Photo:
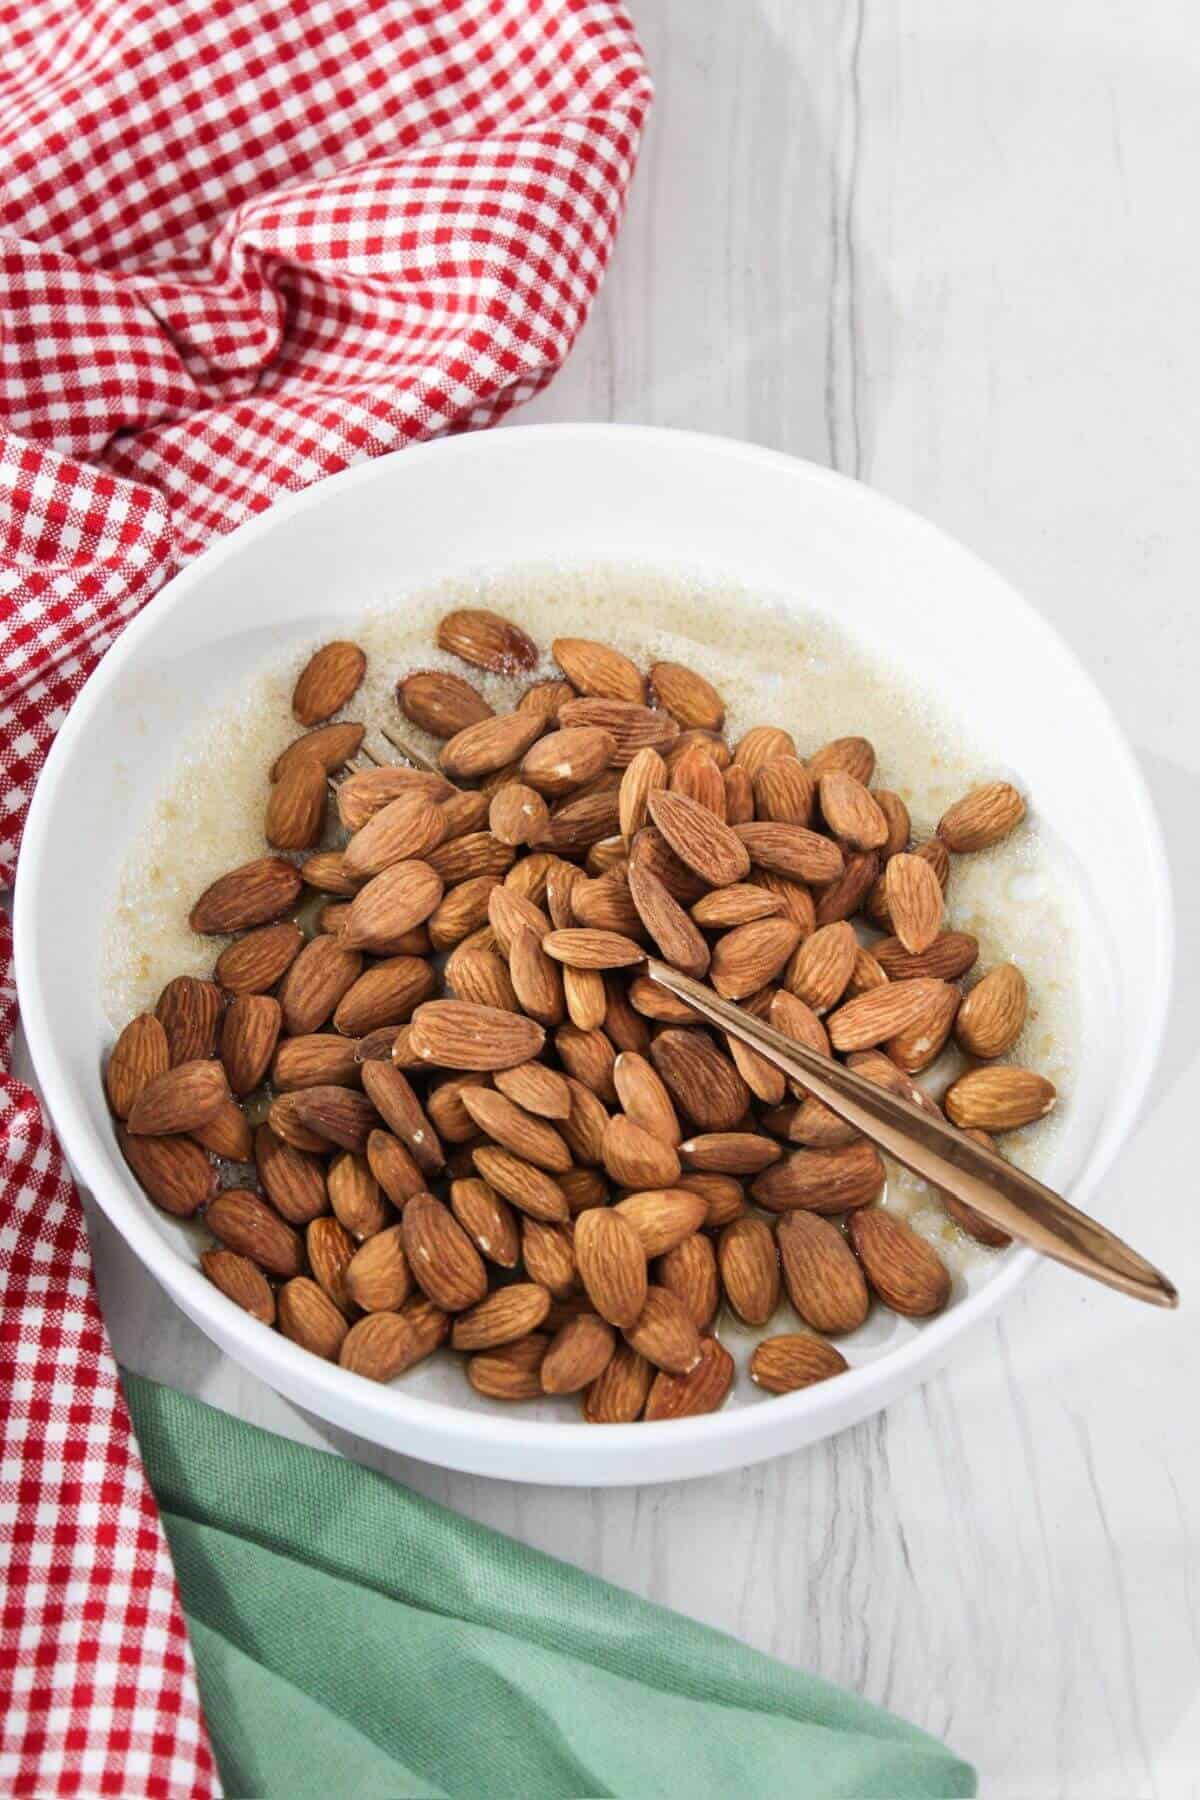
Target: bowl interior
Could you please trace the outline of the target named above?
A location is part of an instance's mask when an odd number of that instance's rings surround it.
[[[1102,701],[1056,636],[997,576],[931,528],[862,488],[808,465],[718,440],[623,428],[520,429],[446,441],[352,471],[297,497],[217,546],[163,591],[105,659],[64,726],[34,801],[16,891],[21,1006],[38,1075],[75,1171],[178,1300],[223,1345],[303,1403],[380,1440],[454,1465],[537,1479],[618,1481],[715,1469],[784,1449],[850,1422],[913,1381],[1020,1279],[1031,1258],[1019,1251],[970,1273],[948,1314],[920,1328],[892,1318],[867,1345],[865,1366],[826,1388],[675,1425],[603,1431],[481,1409],[456,1369],[437,1360],[399,1387],[381,1391],[321,1365],[247,1319],[197,1275],[189,1232],[158,1214],[136,1190],[117,1152],[98,1076],[112,1033],[99,999],[104,916],[126,850],[186,732],[250,670],[289,646],[337,631],[399,587],[415,589],[456,573],[515,563],[617,559],[702,567],[824,611],[964,720],[972,745],[1022,782],[1077,874],[1083,903],[1077,958],[1083,1003],[1080,1062],[1048,1177],[1085,1204],[1131,1122],[1148,1079],[1164,1007],[1170,955],[1170,913],[1157,826],[1132,760]],[[569,626],[604,638],[603,619]]]

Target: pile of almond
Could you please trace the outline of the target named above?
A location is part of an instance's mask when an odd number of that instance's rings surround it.
[[[450,1342],[479,1393],[503,1400],[578,1393],[587,1421],[661,1420],[715,1410],[730,1392],[735,1364],[715,1333],[722,1306],[766,1332],[785,1292],[806,1329],[763,1338],[749,1367],[761,1388],[787,1393],[847,1367],[829,1338],[858,1328],[874,1303],[920,1318],[946,1305],[950,1275],[934,1248],[884,1205],[885,1166],[875,1148],[755,1054],[721,1037],[644,974],[648,950],[768,1019],[783,1033],[936,1110],[915,1080],[953,1036],[971,1064],[941,1098],[952,1123],[981,1136],[1040,1119],[1056,1096],[1043,1076],[1002,1062],[1026,1019],[1026,985],[1016,965],[1001,962],[962,994],[979,945],[944,919],[952,857],[992,846],[1022,820],[1022,796],[1004,781],[977,788],[948,810],[931,840],[915,843],[904,800],[872,784],[876,753],[864,737],[843,737],[802,758],[789,731],[764,724],[727,743],[722,698],[699,673],[662,661],[645,674],[615,648],[567,637],[552,645],[561,678],[532,681],[513,711],[499,715],[465,676],[426,669],[398,682],[401,713],[442,742],[438,768],[357,765],[364,726],[337,719],[362,682],[367,659],[354,643],[327,643],[297,681],[293,711],[307,730],[275,763],[264,829],[272,853],[215,880],[190,912],[195,932],[228,938],[209,981],[182,976],[120,1034],[105,1075],[123,1152],[150,1199],[176,1217],[202,1214],[219,1246],[201,1255],[204,1272],[232,1300],[306,1349],[385,1382]],[[486,611],[456,611],[440,622],[438,644],[471,666],[512,675],[536,669],[539,650],[517,626]],[[958,1225],[985,1244],[1006,1241],[957,1204]]]

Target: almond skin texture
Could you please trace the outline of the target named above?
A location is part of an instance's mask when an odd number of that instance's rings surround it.
[[[339,1356],[340,1366],[372,1380],[385,1382],[425,1359],[443,1342],[449,1328],[449,1317],[429,1301],[410,1301],[402,1313],[384,1312],[369,1315],[352,1326],[344,1339]]]
[[[639,1190],[670,1187],[680,1174],[680,1162],[675,1149],[624,1115],[620,1114],[611,1119],[605,1131],[602,1150],[604,1166],[610,1178],[618,1185]]]
[[[648,1422],[703,1415],[720,1410],[733,1384],[735,1367],[729,1353],[716,1338],[706,1337],[701,1340],[700,1360],[685,1374],[673,1374],[659,1369],[650,1388],[643,1416]]]
[[[727,998],[741,999],[758,991],[777,976],[801,941],[800,927],[791,919],[785,917],[760,919],[734,928],[719,937],[712,953],[711,980],[718,993]]]
[[[655,1372],[652,1365],[625,1342],[617,1342],[611,1359],[602,1373],[586,1389],[583,1398],[583,1416],[586,1422],[593,1424],[631,1423],[640,1418]]]
[[[721,1292],[715,1249],[709,1237],[698,1231],[682,1240],[659,1259],[656,1268],[657,1281],[677,1296],[699,1330],[703,1332],[711,1325],[720,1304]]]
[[[380,1123],[376,1109],[365,1095],[340,1086],[326,1086],[298,1090],[285,1098],[294,1118],[326,1144],[358,1153],[364,1151],[369,1134]],[[372,1068],[383,1067],[373,1063]]]
[[[886,1173],[880,1156],[872,1144],[862,1142],[831,1150],[798,1150],[754,1179],[751,1190],[756,1203],[774,1213],[800,1209],[835,1215],[868,1204],[882,1191]]]
[[[811,1006],[787,990],[780,990],[772,998],[768,1016],[770,1024],[783,1034],[813,1050],[817,1055],[831,1055],[831,1047],[826,1027]]]
[[[216,1191],[216,1170],[201,1148],[187,1137],[136,1137],[120,1126],[117,1133],[119,1145],[136,1179],[152,1201],[161,1209],[177,1217],[191,1217]]]
[[[511,1207],[482,1179],[466,1177],[453,1180],[450,1189],[450,1205],[455,1217],[487,1260],[502,1268],[515,1268],[520,1255],[520,1231]]]
[[[889,914],[894,932],[909,953],[916,955],[928,950],[936,940],[943,924],[944,897],[935,872],[927,860],[901,852],[886,865],[885,888]]]
[[[157,1001],[155,1015],[166,1033],[170,1066],[214,1056],[223,1002],[221,992],[214,983],[182,975],[167,983]]]
[[[360,685],[366,670],[366,657],[358,646],[349,641],[335,640],[326,644],[312,656],[297,680],[292,702],[293,714],[302,725],[314,726],[329,718],[345,705]]]
[[[271,1067],[271,1081],[278,1094],[313,1086],[340,1085],[356,1087],[361,1085],[361,1067],[358,1058],[359,1042],[334,1032],[324,1032],[285,1038],[278,1042]]]
[[[864,1322],[870,1306],[869,1294],[862,1269],[841,1232],[826,1220],[813,1213],[793,1212],[781,1217],[776,1232],[785,1286],[792,1305],[807,1324],[826,1335],[853,1331]]]
[[[406,1147],[423,1172],[430,1177],[438,1174],[444,1166],[445,1159],[439,1138],[408,1080],[402,1071],[385,1062],[373,1062],[362,1066],[364,1092],[387,1126]]]
[[[190,1134],[204,1149],[221,1158],[238,1163],[248,1162],[252,1154],[252,1132],[245,1113],[235,1100],[227,1098],[212,1116]]]
[[[649,674],[650,688],[657,705],[672,715],[683,729],[701,729],[719,733],[724,723],[725,706],[718,692],[705,678],[684,665],[672,662],[659,662],[652,665]]]
[[[510,954],[517,935],[523,928],[531,929],[539,939],[551,929],[550,920],[542,908],[525,896],[502,884],[491,891],[488,903],[488,919],[500,951],[506,956]]]
[[[576,968],[606,970],[636,965],[645,961],[645,953],[642,947],[618,932],[589,928],[553,930],[541,939],[542,951],[554,960]]]
[[[707,1206],[702,1196],[680,1187],[635,1192],[619,1202],[614,1210],[634,1228],[647,1259],[663,1256],[675,1248],[699,1229],[705,1221]]]
[[[943,1099],[945,1111],[952,1123],[962,1128],[978,1128],[990,1133],[1019,1128],[1047,1115],[1054,1106],[1057,1097],[1054,1085],[1039,1074],[1016,1066],[996,1064],[969,1071],[950,1086]]]
[[[129,1112],[128,1127],[132,1135],[165,1136],[192,1131],[213,1117],[230,1093],[221,1063],[214,1060],[194,1060],[177,1066],[154,1077],[143,1087]]]
[[[872,1048],[914,1028],[940,1012],[943,996],[953,995],[956,1005],[957,993],[945,983],[926,978],[886,983],[844,1003],[829,1015],[828,1030],[833,1049],[843,1053]]]
[[[849,851],[846,856],[843,872],[836,880],[821,888],[816,903],[814,919],[817,927],[850,918],[861,910],[864,900],[876,881],[879,865],[877,852]]]
[[[520,846],[541,841],[549,827],[549,810],[543,797],[532,788],[521,783],[509,783],[492,798],[488,815],[488,824],[493,835],[506,845]]]
[[[350,1236],[357,1241],[366,1240],[392,1224],[395,1216],[385,1199],[371,1161],[352,1153],[346,1153],[336,1157],[328,1167],[327,1182],[329,1200],[336,1218]],[[373,1132],[367,1143],[390,1134]]]
[[[524,1338],[543,1324],[550,1310],[551,1296],[545,1288],[535,1283],[517,1283],[497,1290],[454,1320],[451,1331],[451,1344],[454,1349],[467,1352],[488,1349]]]
[[[688,1168],[696,1171],[740,1175],[757,1174],[778,1160],[783,1153],[780,1146],[769,1137],[759,1133],[741,1132],[703,1134],[689,1139],[679,1146],[680,1157]]]
[[[750,855],[737,831],[726,825],[698,802],[668,790],[657,790],[648,796],[648,811],[655,827],[662,834],[674,855],[711,887],[724,887],[743,880],[750,871]]]
[[[542,732],[542,721],[537,714],[517,712],[487,718],[465,728],[444,744],[439,757],[440,768],[453,781],[477,780],[503,768],[521,758]]]
[[[950,984],[940,983],[928,989],[928,1001],[920,1016],[910,1025],[889,1039],[886,1045],[886,1054],[907,1073],[917,1073],[934,1063],[948,1040],[961,999],[959,990]]]
[[[279,995],[284,1031],[294,1036],[315,1034],[334,1012],[343,996],[350,990],[362,972],[362,956],[356,951],[345,947],[339,938],[319,936],[309,942],[291,965],[280,986]]]
[[[297,1233],[261,1198],[245,1190],[228,1189],[212,1200],[205,1214],[206,1225],[223,1244],[249,1258],[268,1273],[285,1280],[301,1273],[304,1261],[303,1243]]]
[[[954,1029],[959,1046],[968,1055],[985,1061],[1006,1054],[1016,1041],[1025,1023],[1028,998],[1025,978],[1014,963],[998,965],[987,973],[963,1000],[956,1017]]]
[[[481,1301],[487,1292],[487,1274],[478,1252],[449,1209],[429,1194],[415,1195],[405,1208],[402,1221],[404,1251],[414,1279],[434,1305],[449,1313],[461,1312]]]
[[[584,1313],[563,1325],[551,1341],[540,1368],[543,1391],[549,1394],[566,1394],[578,1392],[600,1377],[614,1353],[616,1339],[613,1327],[594,1313]]]
[[[606,1208],[593,1208],[579,1215],[575,1225],[574,1252],[580,1278],[590,1300],[600,1316],[619,1328],[632,1327],[641,1315],[646,1302],[648,1282],[646,1256],[638,1235],[627,1219]]]
[[[353,1303],[365,1312],[390,1311],[398,1310],[413,1292],[413,1279],[403,1245],[403,1227],[398,1224],[386,1228],[365,1240],[355,1251],[346,1265],[343,1278],[346,1291]]]
[[[746,732],[736,745],[734,752],[734,764],[745,768],[751,779],[756,779],[762,768],[777,757],[796,757],[796,745],[791,735],[780,727],[758,726]]]
[[[587,1088],[600,1100],[612,1104],[616,1099],[613,1074],[616,1052],[602,1029],[584,1031],[565,1023],[555,1032],[555,1047],[559,1057],[570,1076]]]
[[[972,934],[958,931],[947,931],[939,934],[925,951],[914,955],[906,950],[897,936],[878,941],[872,947],[872,954],[891,981],[926,977],[949,981],[957,980],[971,968],[978,959],[979,942]]]
[[[367,1140],[366,1159],[369,1173],[394,1207],[401,1210],[413,1195],[424,1190],[424,1179],[421,1171],[405,1146],[390,1132],[380,1129],[371,1132]],[[386,1223],[386,1209],[380,1208],[381,1215]],[[357,1235],[367,1235],[360,1231]]]
[[[282,1285],[277,1300],[278,1325],[282,1334],[312,1353],[335,1362],[348,1329],[347,1320],[316,1282],[307,1277],[296,1277]]]
[[[355,1252],[355,1242],[336,1219],[326,1215],[311,1220],[306,1228],[305,1239],[309,1262],[314,1278],[344,1314],[351,1316],[354,1311],[354,1303],[345,1284],[345,1271]]]
[[[688,746],[680,755],[671,757],[669,786],[671,790],[696,800],[721,821],[725,822],[725,789],[722,772],[706,747],[695,743]]]
[[[401,1025],[436,989],[436,977],[429,963],[418,957],[396,956],[377,963],[367,969],[348,987],[334,1010],[333,1023],[337,1031],[352,1037],[362,1037],[386,1025]]]
[[[517,710],[538,712],[547,720],[555,719],[561,706],[576,697],[575,691],[569,682],[559,679],[547,679],[532,684],[517,703]]]
[[[959,853],[982,850],[1002,840],[1020,823],[1025,813],[1025,803],[1019,792],[1009,783],[998,781],[978,787],[948,809],[938,824],[937,836],[949,850]]]
[[[264,834],[269,844],[278,849],[295,851],[309,848],[319,839],[324,819],[327,777],[325,767],[317,758],[301,759],[290,762],[270,790],[266,812]]]
[[[445,837],[445,818],[440,808],[419,790],[403,792],[384,806],[355,831],[342,853],[345,872],[353,880],[363,882],[399,862],[429,859]],[[447,879],[443,869],[439,869],[443,879]]]
[[[404,715],[420,729],[439,739],[448,739],[468,726],[493,715],[494,710],[471,683],[453,672],[426,670],[412,673],[397,682],[396,698]]]
[[[463,1105],[480,1131],[521,1159],[550,1174],[564,1173],[573,1165],[570,1150],[558,1132],[546,1122],[527,1112],[496,1090],[477,1087],[463,1090],[461,1097]]]
[[[432,1001],[418,1007],[412,1021],[411,1045],[416,1055],[434,1067],[482,1071],[512,1067],[539,1055],[545,1042],[545,1032],[535,1021],[499,1010],[456,1001]]]
[[[500,1146],[484,1145],[471,1150],[472,1162],[480,1177],[521,1212],[542,1222],[565,1222],[569,1216],[566,1198],[552,1176]]]
[[[844,872],[844,854],[836,842],[802,826],[767,821],[737,825],[735,832],[751,860],[761,868],[793,880],[820,885],[834,881]]]
[[[693,905],[691,915],[695,922],[706,929],[727,929],[770,917],[778,917],[786,911],[781,896],[751,883],[744,883],[711,892]]]
[[[341,781],[337,790],[337,808],[340,820],[348,832],[355,833],[394,800],[403,796],[413,800],[420,798],[436,806],[454,793],[452,785],[441,775],[404,766],[382,766],[353,771]]]
[[[528,1112],[553,1121],[569,1118],[571,1107],[571,1092],[565,1077],[535,1060],[496,1073],[495,1088]]]
[[[229,1250],[207,1250],[200,1255],[200,1264],[203,1272],[216,1287],[237,1305],[264,1324],[274,1324],[276,1314],[275,1297],[261,1270],[247,1258]]]
[[[943,1309],[950,1295],[950,1276],[934,1250],[905,1223],[882,1208],[871,1208],[852,1214],[848,1222],[850,1242],[871,1287],[892,1310],[906,1316],[927,1317]]]
[[[139,1096],[149,1082],[169,1071],[170,1059],[167,1035],[161,1023],[153,1014],[145,1013],[132,1020],[122,1031],[110,1056],[105,1075],[106,1089],[110,1106],[117,1118],[126,1119]]]
[[[809,827],[812,821],[816,794],[816,782],[804,765],[794,756],[780,756],[766,763],[758,772],[753,781],[753,811],[748,815],[750,819]]]
[[[583,696],[626,701],[641,705],[645,699],[645,683],[641,674],[629,658],[602,643],[578,638],[557,638],[551,647],[554,658],[573,687]]]
[[[526,751],[521,764],[521,780],[542,795],[556,799],[594,780],[611,762],[616,750],[616,741],[612,734],[599,726],[575,726],[548,733]]]
[[[277,758],[270,771],[271,782],[278,782],[296,762],[315,759],[328,774],[344,766],[359,750],[364,734],[363,724],[347,721],[319,726],[296,740]]]
[[[780,1296],[779,1260],[774,1235],[764,1220],[747,1216],[734,1221],[722,1230],[718,1248],[718,1264],[725,1293],[735,1311],[748,1324],[761,1327],[777,1308]]]
[[[221,877],[207,888],[192,908],[189,919],[192,930],[202,935],[217,935],[230,933],[272,921],[290,909],[298,899],[302,884],[299,872],[292,863],[278,857],[263,857],[241,866]]]
[[[725,820],[731,826],[751,822],[755,815],[755,805],[753,783],[745,768],[733,765],[723,771],[722,777],[725,789]]]
[[[538,661],[537,647],[525,632],[513,623],[486,609],[460,609],[444,616],[437,628],[436,640],[439,648],[477,667],[499,674],[514,674],[534,669]]]
[[[656,750],[648,747],[637,752],[625,767],[618,795],[618,819],[620,832],[628,843],[647,822],[650,793],[666,789],[668,778],[666,764]]]
[[[784,1394],[802,1389],[843,1372],[849,1367],[840,1352],[819,1338],[805,1334],[784,1334],[761,1342],[752,1355],[749,1372],[754,1383],[772,1393]]]
[[[676,1185],[698,1194],[704,1199],[706,1207],[704,1226],[706,1230],[718,1229],[746,1212],[745,1198],[742,1183],[734,1177],[703,1172],[698,1174],[690,1171],[682,1174]]]
[[[221,1059],[231,1092],[237,1096],[246,1095],[260,1084],[272,1060],[282,1023],[282,1013],[278,1000],[264,994],[236,996],[226,1011],[221,1030]]]
[[[665,1085],[646,1057],[637,1052],[629,1051],[617,1056],[612,1076],[623,1111],[632,1121],[670,1147],[678,1147],[682,1134],[675,1111]]]
[[[663,1287],[649,1286],[643,1306],[634,1323],[624,1329],[627,1342],[658,1368],[679,1375],[686,1374],[700,1362],[702,1353],[699,1335],[685,1308],[676,1295]],[[582,1220],[603,1215],[597,1214],[582,1214]]]
[[[750,1103],[750,1090],[731,1060],[722,1053],[705,1031],[669,1029],[656,1036],[650,1050],[651,1060],[679,1109],[704,1131],[728,1131],[741,1121]]]
[[[819,776],[818,789],[821,811],[827,825],[834,836],[858,850],[872,850],[882,847],[888,840],[888,826],[886,818],[867,788],[852,775],[842,769],[828,769]]]
[[[487,1398],[512,1402],[542,1397],[540,1368],[550,1340],[543,1334],[534,1333],[513,1343],[471,1356],[467,1364],[467,1378],[473,1388]]]
[[[217,960],[214,972],[216,983],[233,995],[265,993],[283,976],[303,947],[305,937],[298,926],[285,922],[258,928],[229,946]]]
[[[865,786],[869,783],[874,772],[876,757],[874,749],[869,741],[860,736],[849,736],[834,740],[824,746],[808,759],[808,769],[818,779],[829,770],[843,770]]]
[[[344,949],[389,954],[396,939],[428,920],[435,912],[443,898],[444,886],[442,879],[428,864],[420,861],[405,861],[393,865],[366,883],[354,898],[339,936]]]
[[[627,878],[629,894],[642,925],[665,959],[678,969],[696,979],[702,979],[709,969],[710,950],[700,931],[656,874],[649,868],[630,865]]]
[[[818,1015],[828,1012],[842,996],[854,969],[858,946],[853,929],[847,922],[837,922],[819,928],[800,944],[786,970],[785,983],[786,989]]]

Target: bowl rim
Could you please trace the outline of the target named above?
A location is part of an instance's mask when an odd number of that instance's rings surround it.
[[[589,1423],[532,1420],[519,1413],[477,1411],[406,1392],[402,1386],[371,1383],[304,1351],[242,1311],[180,1254],[104,1169],[90,1124],[58,1065],[33,949],[36,932],[36,869],[53,820],[59,777],[120,671],[137,658],[142,642],[220,564],[346,489],[380,480],[391,457],[365,461],[295,492],[219,539],[163,585],[109,647],[84,685],[60,727],[37,782],[22,840],[14,893],[14,961],[19,1008],[33,1066],[49,1114],[73,1170],[144,1264],[201,1324],[214,1310],[246,1366],[266,1380],[318,1391],[331,1416],[365,1414],[393,1426],[407,1418],[451,1449],[477,1445],[559,1451],[569,1464],[592,1458],[599,1445],[619,1455],[635,1446],[651,1469],[655,1451],[719,1443],[736,1451],[713,1467],[752,1461],[788,1449],[787,1423],[802,1416],[812,1423],[803,1442],[826,1435],[822,1422],[836,1414],[847,1424],[873,1410],[861,1403],[873,1387],[902,1392],[938,1366],[952,1340],[996,1313],[1041,1260],[1031,1249],[1015,1245],[981,1291],[948,1308],[907,1342],[829,1382],[747,1407],[684,1419],[607,1426],[602,1435]],[[968,558],[992,583],[1000,583],[1024,630],[1069,663],[1124,767],[1142,814],[1138,822],[1152,855],[1142,873],[1157,954],[1147,973],[1147,1020],[1132,1069],[1099,1130],[1072,1192],[1079,1200],[1096,1187],[1129,1135],[1144,1104],[1164,1036],[1175,951],[1173,903],[1162,830],[1141,769],[1111,705],[1058,629],[984,560],[932,522],[866,485],[798,456],[717,435],[641,424],[530,424],[440,438],[404,450],[404,463],[518,453],[533,438],[608,449],[658,438],[666,455],[680,446],[744,466],[789,472],[878,513],[894,526]],[[447,1454],[447,1466],[473,1467],[460,1461]]]

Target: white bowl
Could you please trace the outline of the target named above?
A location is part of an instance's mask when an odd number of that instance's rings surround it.
[[[135,1186],[118,1152],[99,1076],[112,1033],[100,1003],[103,913],[133,829],[121,769],[168,767],[180,737],[238,674],[286,647],[337,630],[388,594],[482,566],[609,558],[705,567],[827,608],[969,723],[972,744],[1018,773],[1079,873],[1087,918],[1078,955],[1087,1007],[1071,1102],[1047,1177],[1103,1217],[1099,1181],[1132,1126],[1149,1081],[1166,1011],[1172,940],[1169,888],[1158,824],[1131,754],[1105,703],[1059,637],[999,577],[935,529],[869,490],[815,466],[737,443],[676,432],[605,426],[523,428],[447,439],[354,469],[296,495],[218,544],[168,585],[125,632],[87,684],[55,741],[29,813],[16,890],[17,977],[22,1015],[41,1088],[75,1174],[180,1306],[223,1349],[298,1404],[369,1439],[443,1466],[523,1481],[594,1485],[640,1483],[712,1473],[794,1449],[874,1413],[942,1363],[968,1328],[996,1312],[1032,1269],[1033,1254],[1018,1249],[990,1261],[939,1319],[900,1330],[849,1375],[783,1399],[755,1395],[711,1417],[606,1428],[546,1421],[477,1401],[448,1357],[389,1387],[379,1387],[310,1356],[248,1317],[203,1278],[186,1231],[154,1210]]]

